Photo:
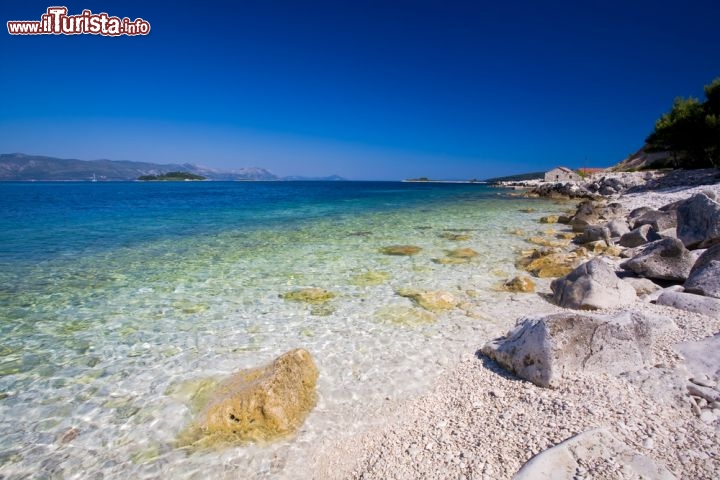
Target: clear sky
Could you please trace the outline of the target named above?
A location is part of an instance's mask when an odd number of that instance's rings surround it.
[[[554,166],[610,166],[641,147],[656,118],[670,107],[674,96],[702,96],[702,87],[720,74],[720,1],[580,0],[561,2],[517,1],[342,0],[161,2],[120,1],[42,2],[26,0],[0,4],[3,31],[0,35],[0,153],[19,152],[88,160],[101,158],[162,162],[188,162],[223,168],[261,166],[278,175],[340,175],[352,179],[398,179],[420,176],[448,179],[480,178],[547,169]],[[83,10],[149,21],[152,30],[148,36],[51,35],[9,36],[4,23],[10,20],[39,20],[50,5],[65,5],[71,15]]]

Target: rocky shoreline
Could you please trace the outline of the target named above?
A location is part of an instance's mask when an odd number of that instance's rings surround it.
[[[532,273],[508,281],[506,308],[510,331],[488,331],[488,338],[478,338],[478,352],[470,352],[441,378],[429,393],[405,403],[388,402],[385,412],[386,423],[357,437],[321,445],[308,467],[313,478],[583,479],[646,478],[716,478],[720,467],[720,249],[720,172],[716,170],[609,174],[580,184],[543,184],[531,186],[530,195],[591,199],[580,204],[573,214],[543,219],[545,235],[527,238],[531,247],[519,253],[518,268]]]

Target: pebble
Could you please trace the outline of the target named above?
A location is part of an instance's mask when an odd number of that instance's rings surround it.
[[[643,443],[643,446],[644,448],[649,450],[654,448],[654,441],[652,437],[647,437]]]
[[[700,420],[705,423],[709,424],[713,423],[716,419],[716,417],[712,410],[703,410],[700,415]]]

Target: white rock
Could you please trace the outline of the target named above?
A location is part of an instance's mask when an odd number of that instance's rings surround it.
[[[572,480],[581,463],[590,464],[603,460],[612,459],[624,473],[632,478],[650,478],[658,480],[671,480],[675,478],[669,470],[652,459],[633,451],[630,447],[615,438],[606,429],[595,429],[574,436],[532,458],[513,476],[513,480]]]
[[[503,367],[521,377],[543,387],[555,387],[559,385],[562,377],[578,370],[616,374],[639,369],[652,360],[650,349],[655,332],[677,328],[672,320],[663,318],[653,319],[637,313],[623,312],[612,316],[571,313],[562,313],[521,319],[516,328],[505,337],[489,342],[483,346],[482,353],[497,361]]]

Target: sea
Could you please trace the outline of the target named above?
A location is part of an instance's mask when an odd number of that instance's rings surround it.
[[[539,232],[538,217],[559,207],[549,201],[516,197],[511,191],[482,184],[364,182],[0,182],[0,479],[112,478],[304,478],[299,468],[323,446],[386,422],[382,406],[421,395],[461,356],[474,353],[486,339],[482,336],[510,296],[497,287],[518,272],[513,264],[518,251],[530,247],[516,231]],[[192,451],[177,447],[177,435],[194,419],[186,388],[206,379],[222,379],[239,370],[268,363],[283,352],[300,347],[310,351],[319,369],[318,403],[296,434],[274,442]],[[398,293],[402,288],[448,292],[459,300],[457,309],[429,313]],[[328,304],[314,305],[285,300],[280,295],[301,288],[323,288],[337,295]],[[465,263],[443,262],[450,250],[469,247],[480,254]],[[414,245],[423,249],[413,257],[381,254],[383,246]]]

